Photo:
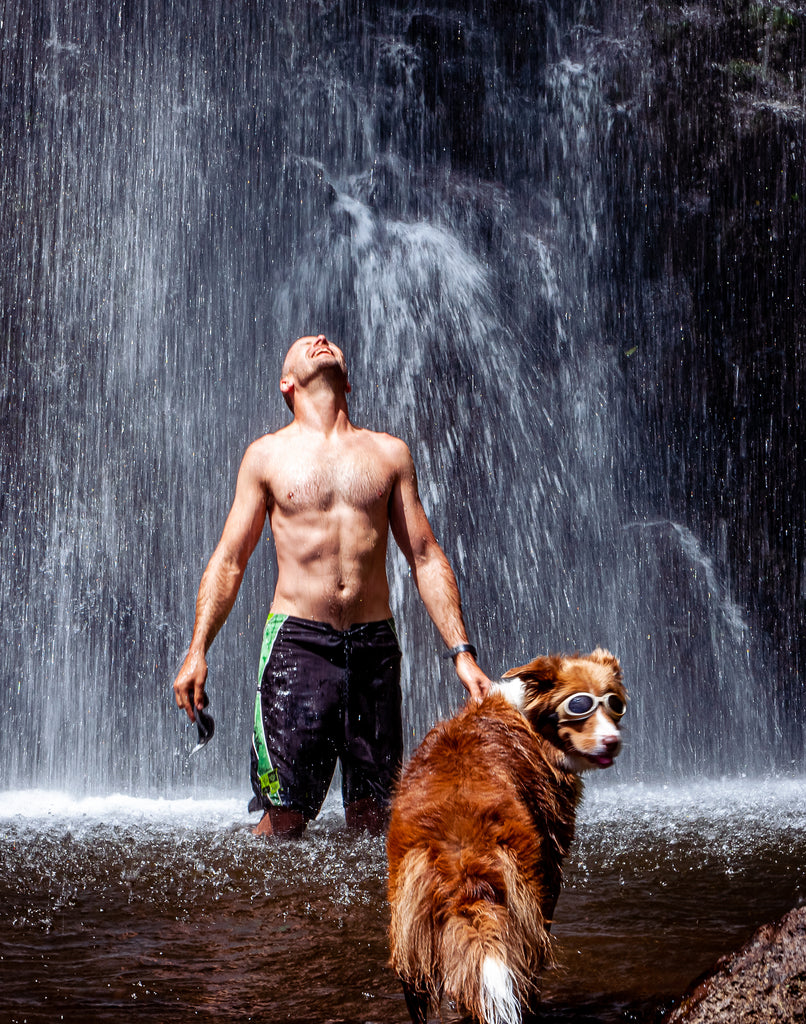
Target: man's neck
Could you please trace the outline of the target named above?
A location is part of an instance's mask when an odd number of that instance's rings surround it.
[[[294,423],[304,429],[326,434],[346,430],[351,426],[345,394],[335,392],[331,389],[315,389],[295,393],[294,412]]]

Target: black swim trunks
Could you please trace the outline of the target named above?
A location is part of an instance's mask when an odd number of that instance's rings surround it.
[[[322,623],[274,613],[267,619],[260,662],[251,755],[251,780],[255,796],[250,803],[250,811],[273,806],[301,812],[306,821],[316,817],[325,798],[337,759],[341,760],[343,805],[369,797],[385,808],[402,758],[400,671],[401,654],[392,620],[355,625],[342,632]]]

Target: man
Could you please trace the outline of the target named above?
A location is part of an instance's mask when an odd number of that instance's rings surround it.
[[[291,424],[256,441],[247,449],[239,470],[235,497],[221,537],[200,582],[192,643],[174,685],[176,703],[195,722],[195,708],[204,708],[208,649],[233,606],[248,560],[260,537],[268,514],[276,549],[278,573],[262,650],[252,753],[253,808],[265,811],[256,833],[299,835],[323,803],[337,757],[342,763],[345,810],[348,826],[382,829],[390,791],[402,754],[399,675],[400,654],[392,622],[385,562],[389,527],[408,561],[423,602],[449,649],[458,675],[472,698],[483,698],[490,684],[467,640],[455,576],[432,531],[419,498],[414,466],[407,446],[396,437],[355,427],[349,420],[346,395],[350,390],[344,354],[322,334],[298,339],[288,350],[279,387],[294,416]]]

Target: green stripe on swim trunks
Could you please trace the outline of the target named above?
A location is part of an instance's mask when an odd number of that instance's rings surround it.
[[[258,689],[261,684],[266,665],[270,657],[275,642],[281,628],[288,618],[288,614],[279,614],[273,613],[268,616],[264,631],[258,674]]]
[[[264,633],[259,666],[254,723],[254,745],[258,759],[258,777],[262,793],[276,806],[280,805],[279,791],[280,787],[279,779],[270,759],[264,730],[260,687],[263,675],[277,637],[282,626],[288,617],[284,614],[269,614]]]

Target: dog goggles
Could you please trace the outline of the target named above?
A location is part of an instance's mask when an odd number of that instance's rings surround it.
[[[585,692],[579,692],[568,697],[556,708],[556,715],[558,723],[583,720],[592,716],[600,706],[604,706],[610,715],[616,719],[620,719],[626,711],[626,704],[623,699],[614,692],[610,692],[601,697],[597,697],[593,694]]]

